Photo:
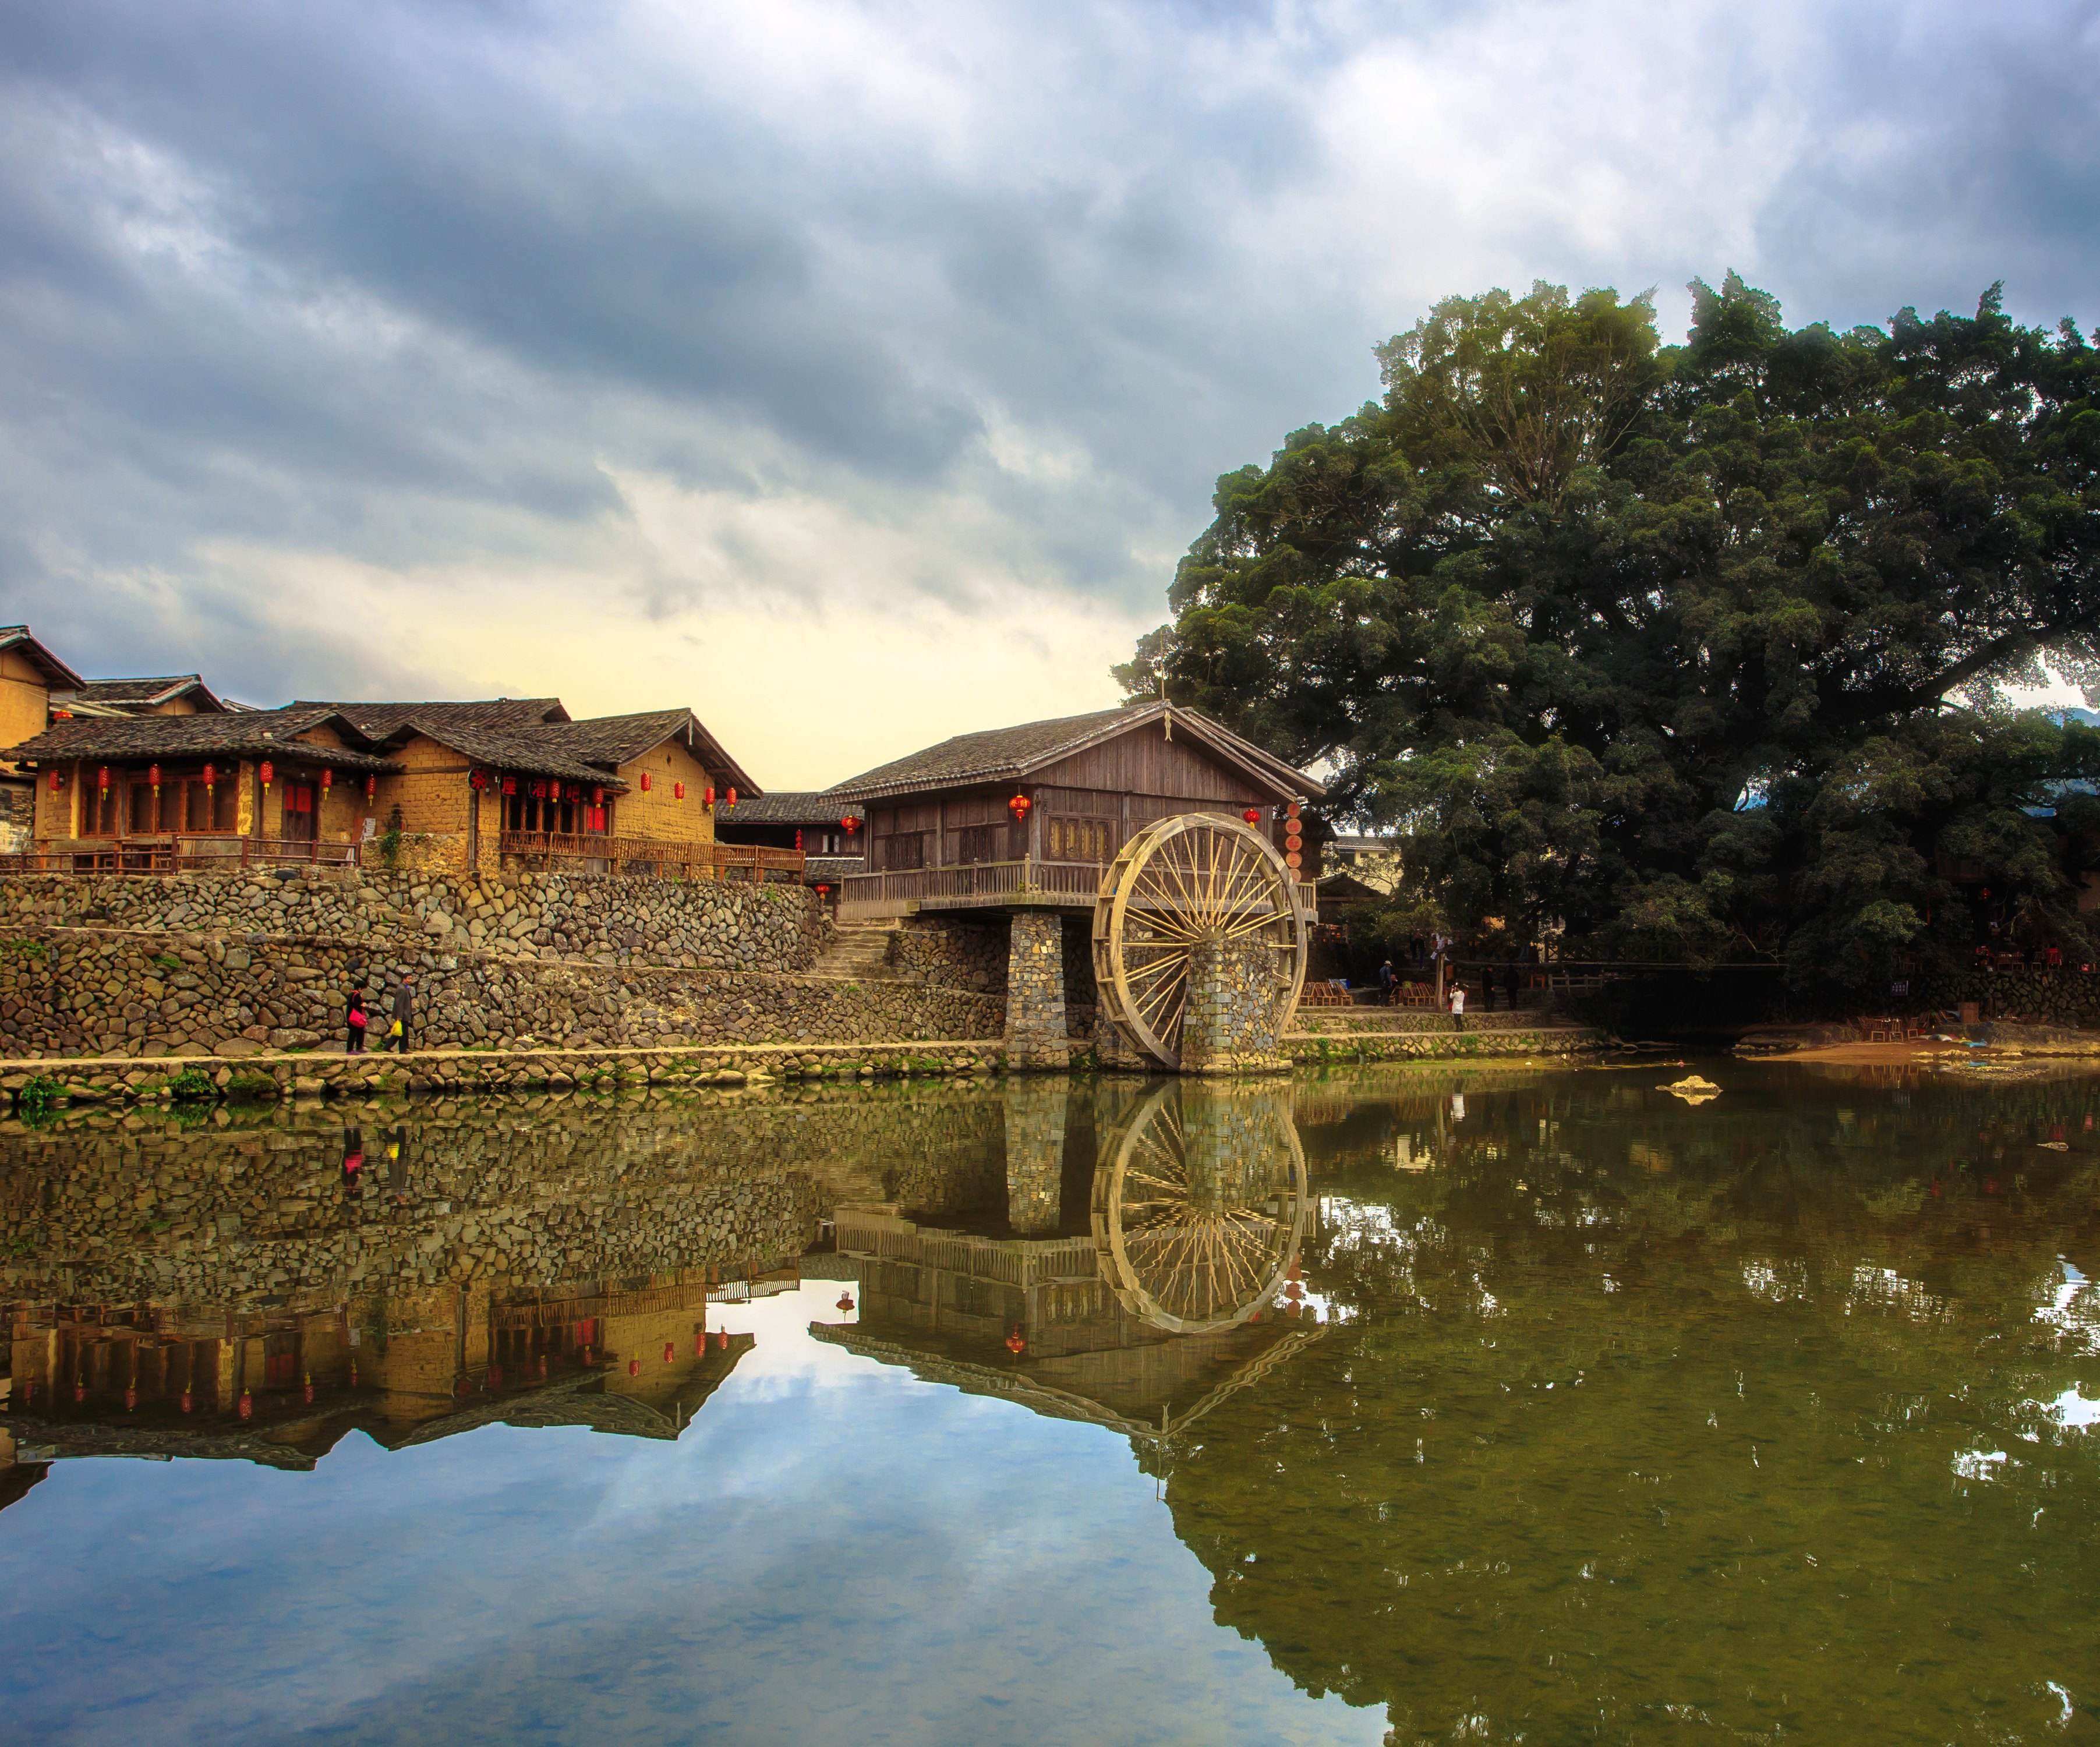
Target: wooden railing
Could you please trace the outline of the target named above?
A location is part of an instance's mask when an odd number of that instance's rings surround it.
[[[903,915],[917,907],[957,908],[1021,902],[1048,902],[1079,907],[1091,906],[1098,896],[1105,868],[1092,862],[1056,862],[1028,858],[1016,860],[845,876],[840,883],[840,920],[867,920]],[[1307,882],[1293,880],[1299,908],[1309,915],[1317,911],[1317,889]]]
[[[806,858],[802,852],[756,845],[718,843],[689,843],[608,835],[507,831],[500,833],[499,854],[550,864],[585,864],[589,870],[613,872],[651,870],[668,877],[715,877],[751,881],[801,880]]]
[[[173,834],[152,837],[73,840],[68,846],[0,856],[0,876],[40,873],[91,874],[163,874],[203,871],[234,871],[255,866],[355,867],[360,863],[360,845],[353,844],[256,839],[226,834]]]

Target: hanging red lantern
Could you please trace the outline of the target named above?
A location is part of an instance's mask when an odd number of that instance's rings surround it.
[[[732,786],[726,791],[726,803],[727,807],[733,810],[738,805],[738,796],[736,789]]]
[[[729,1335],[726,1329],[717,1332],[715,1338],[717,1350],[726,1350],[729,1345]]]
[[[1023,794],[1017,793],[1008,801],[1008,809],[1016,823],[1024,823],[1032,805],[1029,797]]]
[[[73,1391],[73,1401],[77,1405],[85,1401],[86,1392],[84,1374],[77,1376]]]
[[[215,765],[210,762],[207,762],[202,766],[201,779],[205,789],[210,792],[215,788],[217,774]]]
[[[546,796],[547,786],[544,780],[535,780],[531,786],[531,796],[536,800],[544,800]]]
[[[596,806],[603,806],[605,801],[605,792],[602,787],[594,786],[591,793],[592,805]]]
[[[673,799],[682,803],[685,797],[686,784],[681,780],[673,783]]]
[[[237,1401],[236,1410],[238,1417],[245,1422],[253,1418],[254,1408],[252,1392],[244,1387]]]
[[[537,1379],[543,1380],[548,1376],[548,1359],[543,1352],[537,1359],[536,1370]]]
[[[707,1345],[707,1334],[704,1327],[695,1333],[695,1357],[698,1359],[704,1357]]]
[[[827,896],[832,889],[828,884],[819,884],[814,888],[819,896]]]
[[[836,1302],[836,1308],[842,1313],[849,1313],[854,1308],[854,1302],[849,1292],[842,1291],[840,1297]]]
[[[489,785],[489,774],[483,770],[475,769],[470,772],[470,782],[471,788],[477,792],[485,790]]]
[[[795,833],[794,848],[798,853],[805,849],[803,831],[798,827]]]
[[[98,779],[98,787],[102,795],[106,796],[111,786],[111,773],[109,768],[105,765],[99,768]]]
[[[629,1359],[628,1368],[628,1372],[630,1378],[638,1377],[640,1371],[640,1362],[638,1357]]]
[[[711,812],[714,807],[716,801],[716,791],[711,783],[703,787],[701,796],[702,804],[704,810]]]
[[[840,823],[843,831],[849,836],[856,833],[860,826],[860,821],[857,817],[849,814],[841,817]]]
[[[49,773],[48,787],[51,792],[54,794],[60,792],[62,787],[62,773],[55,766]]]
[[[1242,816],[1245,822],[1251,825],[1258,824],[1261,816],[1260,809],[1250,807],[1244,810]]]
[[[306,1372],[302,1378],[302,1394],[303,1404],[311,1405],[315,1398],[315,1389],[312,1378],[310,1372]]]
[[[668,1339],[664,1343],[663,1353],[664,1362],[668,1365],[673,1362],[674,1358],[674,1343]]]
[[[1295,821],[1299,817],[1301,810],[1301,803],[1296,799],[1293,799],[1286,805],[1286,817]]]
[[[148,779],[153,794],[157,797],[161,784],[161,774],[160,766],[156,763],[149,765]]]
[[[266,792],[274,782],[275,772],[273,762],[266,759],[259,765],[258,775],[262,787]]]
[[[582,796],[582,791],[580,784],[571,783],[566,786],[565,799],[571,803],[580,802]]]
[[[1017,1324],[1006,1337],[1004,1343],[1009,1352],[1017,1357],[1025,1351],[1026,1343],[1020,1326]]]
[[[364,796],[368,804],[376,800],[377,783],[377,775],[368,774],[364,779]]]
[[[320,774],[319,782],[320,792],[324,798],[332,791],[333,775],[332,770],[324,769]]]
[[[640,773],[640,787],[642,792],[651,792],[653,787],[652,773],[646,770]]]
[[[123,1405],[127,1411],[135,1411],[139,1398],[136,1385],[127,1384],[123,1392]]]
[[[593,1348],[587,1343],[581,1349],[582,1363],[587,1367],[593,1363]]]
[[[179,1400],[179,1411],[184,1414],[191,1414],[193,1410],[193,1396],[191,1389],[186,1387],[181,1392]]]

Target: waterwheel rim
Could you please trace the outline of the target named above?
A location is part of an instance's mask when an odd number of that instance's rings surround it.
[[[1305,1160],[1293,1123],[1272,1104],[1255,1105],[1259,1135],[1251,1149],[1237,1149],[1232,1158],[1192,1156],[1180,1087],[1170,1084],[1151,1093],[1119,1132],[1096,1176],[1092,1211],[1096,1256],[1105,1279],[1126,1312],[1157,1327],[1179,1334],[1210,1333],[1236,1326],[1276,1299],[1302,1246],[1309,1191]]]
[[[1305,923],[1288,865],[1264,836],[1240,822],[1209,814],[1184,814],[1161,820],[1130,840],[1111,864],[1096,906],[1094,941],[1097,991],[1112,1020],[1159,1066],[1177,1069],[1191,956],[1200,942],[1259,940],[1272,951],[1275,1029],[1280,1031],[1302,990],[1306,948]]]

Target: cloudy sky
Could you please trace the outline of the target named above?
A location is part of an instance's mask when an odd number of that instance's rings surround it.
[[[1206,523],[1214,478],[1377,391],[1370,348],[1444,293],[1544,279],[1657,290],[1665,329],[1682,331],[1687,279],[1739,268],[1802,320],[1881,321],[1902,304],[1964,309],[1996,278],[2019,317],[2100,325],[2100,1],[1645,0],[1343,0],[700,4],[71,0],[0,10],[0,607],[92,673],[198,669],[245,699],[558,693],[577,714],[690,702],[769,787],[825,783],[951,732],[1113,703],[1106,667],[1161,617],[1174,559]]]

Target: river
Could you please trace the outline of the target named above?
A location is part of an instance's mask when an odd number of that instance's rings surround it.
[[[1695,1104],[1661,1088],[1677,1069],[1366,1070],[1229,1087],[1110,1079],[73,1115],[0,1125],[0,1295],[11,1314],[0,1486],[0,1714],[15,1741],[1448,1742],[2100,1740],[2100,1082],[1965,1086],[1889,1070],[1706,1062],[1720,1096]]]

